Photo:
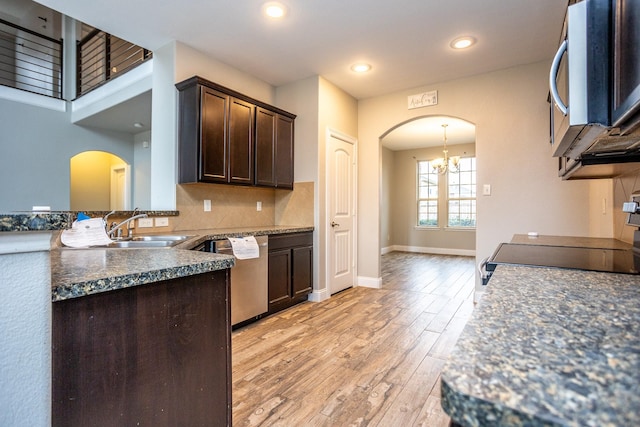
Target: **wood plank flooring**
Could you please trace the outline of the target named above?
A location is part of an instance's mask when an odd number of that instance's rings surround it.
[[[444,363],[473,309],[474,258],[393,252],[382,257],[382,289],[354,288],[344,291],[321,303],[306,302],[236,331],[232,334],[233,388],[233,426],[375,426],[380,427],[447,426],[450,420],[440,407],[440,374]]]

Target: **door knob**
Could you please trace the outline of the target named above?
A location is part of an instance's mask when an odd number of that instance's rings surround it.
[[[330,225],[332,226],[330,227],[335,227],[340,225],[334,221],[332,221]]]

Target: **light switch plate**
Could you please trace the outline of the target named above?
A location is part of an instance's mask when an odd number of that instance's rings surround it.
[[[257,201],[256,206],[256,210],[258,211],[262,211],[262,203],[261,201]]]
[[[146,228],[153,227],[153,218],[141,218],[139,219],[138,220],[138,227],[141,228]]]
[[[169,219],[167,218],[155,218],[155,226],[157,227],[161,227],[168,226],[169,224]]]
[[[211,210],[211,200],[206,200],[205,198],[204,203],[204,211],[206,212],[210,212]]]
[[[492,195],[491,194],[491,185],[489,184],[484,184],[483,187],[483,195],[488,196]]]

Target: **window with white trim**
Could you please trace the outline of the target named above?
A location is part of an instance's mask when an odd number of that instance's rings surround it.
[[[453,228],[476,228],[476,157],[466,157],[460,159],[457,172],[447,171],[443,176],[434,171],[430,161],[417,161],[417,226],[438,228],[441,223],[446,223],[446,227]]]
[[[459,162],[458,172],[447,171],[448,192],[447,211],[448,218],[447,223],[447,227],[453,227],[474,228],[476,225],[476,161],[475,157],[468,157],[466,158],[461,158]]]
[[[418,218],[417,225],[425,227],[438,227],[438,198],[439,176],[437,172],[434,172],[430,161],[418,161]]]

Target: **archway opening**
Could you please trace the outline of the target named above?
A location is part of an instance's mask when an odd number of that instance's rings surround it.
[[[131,204],[131,179],[130,166],[121,158],[111,153],[102,151],[86,151],[73,156],[70,160],[70,210],[79,210],[92,211],[130,210]]]
[[[381,189],[380,238],[381,254],[396,250],[412,252],[471,256],[475,254],[476,241],[475,232],[475,199],[477,195],[475,177],[475,124],[456,117],[438,115],[418,117],[399,124],[392,128],[381,137]],[[443,124],[446,124],[446,141],[448,156],[461,158],[458,171],[434,172],[433,166],[436,159],[445,157],[443,152],[445,140]]]

